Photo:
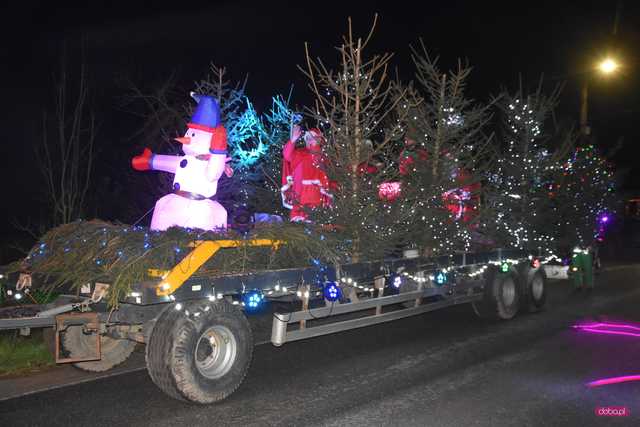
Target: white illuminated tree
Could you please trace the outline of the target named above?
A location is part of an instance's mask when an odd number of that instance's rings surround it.
[[[503,93],[498,104],[503,114],[503,126],[501,135],[502,151],[494,171],[489,177],[490,194],[488,198],[488,207],[494,217],[488,226],[499,243],[505,246],[533,251],[543,248],[550,249],[554,247],[557,234],[558,205],[553,198],[553,190],[562,161],[574,140],[569,136],[564,136],[545,131],[559,95],[558,87],[549,95],[543,94],[540,86],[532,95],[524,95],[522,88],[515,94]]]
[[[601,222],[603,217],[609,217],[618,209],[615,191],[615,178],[612,166],[593,144],[586,144],[577,147],[567,158],[560,170],[554,192],[554,200],[556,207],[557,217],[555,223],[556,236],[563,249],[569,249],[575,246],[585,247],[592,246],[600,228],[607,225]]]

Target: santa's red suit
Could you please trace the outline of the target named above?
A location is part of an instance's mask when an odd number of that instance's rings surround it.
[[[319,143],[297,148],[294,141],[289,140],[284,146],[283,151],[282,184],[281,190],[283,201],[283,206],[291,210],[290,217],[291,221],[303,221],[308,218],[304,208],[312,208],[320,206],[327,206],[331,203],[330,182],[322,168],[324,161]],[[308,131],[312,133],[316,141],[320,143],[322,136],[318,130],[314,129]]]

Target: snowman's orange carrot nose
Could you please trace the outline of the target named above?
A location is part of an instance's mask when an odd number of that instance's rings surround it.
[[[178,138],[174,138],[174,140],[183,144],[190,144],[190,142],[191,138],[189,137],[176,137]]]

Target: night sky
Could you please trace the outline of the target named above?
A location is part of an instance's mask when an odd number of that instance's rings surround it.
[[[37,216],[40,183],[33,157],[42,111],[52,101],[52,77],[65,45],[70,69],[78,64],[80,40],[84,40],[96,111],[101,125],[101,161],[110,163],[99,168],[101,174],[118,173],[135,152],[129,136],[135,131],[136,119],[118,107],[126,90],[122,82],[128,79],[141,86],[153,87],[174,72],[184,88],[206,75],[209,61],[226,66],[234,79],[249,73],[248,94],[259,109],[269,104],[271,95],[287,92],[294,84],[294,101],[301,106],[309,97],[304,78],[296,66],[304,61],[304,41],[310,42],[312,51],[332,64],[336,57],[334,49],[346,29],[348,15],[353,17],[356,33],[365,34],[376,11],[381,17],[370,52],[395,51],[394,62],[404,80],[410,79],[413,72],[408,47],[422,36],[429,51],[441,56],[442,66],[452,66],[460,56],[474,66],[469,93],[478,100],[487,100],[503,86],[515,89],[519,76],[532,88],[544,72],[548,89],[563,81],[566,85],[557,114],[578,121],[579,85],[593,63],[607,52],[619,54],[625,66],[621,74],[607,81],[598,79],[591,84],[590,121],[602,148],[607,149],[623,138],[625,146],[614,159],[621,169],[633,167],[639,153],[637,124],[640,119],[640,85],[637,48],[640,44],[640,2],[625,1],[621,10],[617,36],[613,36],[616,1],[580,2],[502,2],[454,1],[442,2],[368,1],[364,7],[340,2],[168,2],[86,2],[81,6],[66,6],[61,2],[22,0],[0,10],[2,99],[0,120],[4,139],[2,147],[4,195],[2,229],[6,240],[12,231],[11,220]],[[625,186],[640,188],[640,181],[633,173],[625,180]]]

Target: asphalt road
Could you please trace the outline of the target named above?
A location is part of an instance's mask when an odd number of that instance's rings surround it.
[[[376,425],[491,426],[541,426],[640,425],[640,381],[588,389],[586,382],[605,377],[640,373],[640,337],[595,335],[570,328],[577,321],[600,319],[640,322],[640,266],[617,268],[600,275],[593,294],[571,294],[569,282],[551,282],[547,309],[542,313],[520,316],[510,322],[491,322],[477,319],[469,306],[459,306],[392,323],[301,342],[287,344],[280,349],[265,344],[256,348],[253,365],[243,386],[228,400],[213,406],[196,406],[172,400],[155,387],[144,370],[0,402],[0,425],[66,425],[100,426],[105,425],[201,426],[294,425],[362,426]],[[596,407],[625,406],[630,413],[630,417],[606,418],[595,416]]]

